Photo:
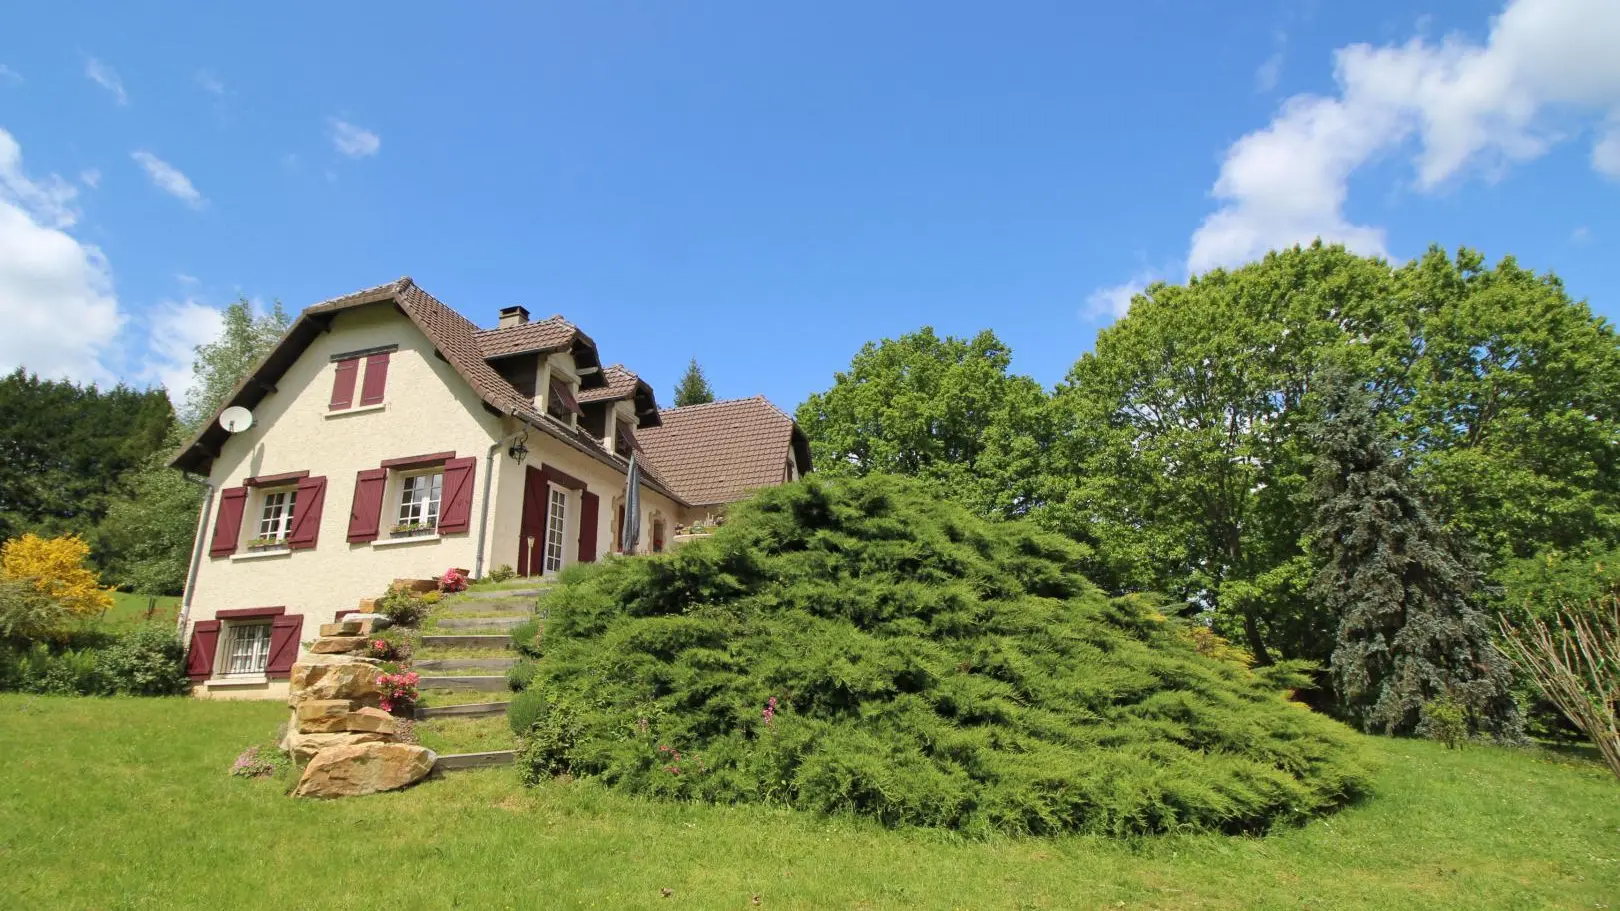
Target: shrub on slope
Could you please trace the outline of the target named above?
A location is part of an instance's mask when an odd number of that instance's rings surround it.
[[[1366,775],[1346,730],[1292,702],[1240,664],[1199,656],[1185,631],[1138,598],[1109,599],[1077,572],[1078,546],[1022,523],[987,523],[896,478],[826,481],[814,477],[740,504],[718,534],[669,555],[574,568],[551,596],[543,662],[528,692],[534,720],[523,768],[529,779],[559,773],[592,776],[627,792],[720,802],[772,801],[817,811],[859,813],[885,822],[1011,833],[1097,832],[1120,835],[1194,828],[1252,832],[1329,809],[1363,790]]]

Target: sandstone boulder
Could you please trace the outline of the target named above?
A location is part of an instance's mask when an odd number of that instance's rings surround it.
[[[310,651],[315,654],[347,654],[361,651],[365,649],[369,640],[363,636],[355,635],[353,636],[324,636],[316,640],[310,647]]]
[[[354,636],[361,635],[361,625],[358,620],[346,619],[333,623],[321,624],[319,628],[319,635],[323,637],[344,636]]]
[[[321,700],[314,699],[300,702],[295,709],[296,728],[299,733],[329,733],[350,730],[347,724],[347,716],[356,709],[356,703],[350,700]]]
[[[439,584],[437,579],[395,579],[390,586],[391,590],[404,590],[419,593],[424,593],[438,590]]]
[[[397,735],[400,730],[399,719],[379,708],[363,707],[348,713],[344,718],[344,730],[356,732],[372,732],[392,736]]]
[[[356,796],[400,788],[416,782],[430,773],[436,758],[433,751],[418,746],[393,743],[361,743],[347,746],[337,746],[319,751],[307,766],[294,792],[295,796],[325,798]]]
[[[290,704],[295,707],[304,702],[314,700],[349,700],[365,705],[378,705],[382,695],[379,679],[382,673],[377,660],[349,655],[308,654],[302,657],[292,667],[289,680]]]
[[[323,751],[339,748],[370,744],[380,744],[389,740],[388,735],[375,732],[354,732],[341,731],[325,733],[308,733],[290,732],[282,744],[282,749],[287,752],[298,762],[310,761]]]
[[[359,623],[358,635],[369,635],[392,625],[391,620],[385,615],[377,613],[369,612],[374,607],[374,603],[362,601],[362,605],[368,612],[349,615],[344,620]],[[366,606],[371,603],[371,607]]]

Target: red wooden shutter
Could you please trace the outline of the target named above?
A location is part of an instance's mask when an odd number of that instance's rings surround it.
[[[579,526],[578,561],[584,563],[594,562],[596,558],[599,511],[599,498],[596,494],[583,490],[580,497],[581,503],[581,513]]]
[[[360,405],[365,406],[383,403],[390,356],[388,352],[369,355],[366,359],[366,367],[363,380]]]
[[[271,639],[265,675],[269,677],[283,677],[290,676],[291,669],[298,656],[300,649],[300,636],[303,619],[302,615],[285,615],[276,617],[272,620]]]
[[[205,680],[212,676],[221,623],[216,620],[199,621],[194,624],[191,640],[186,657],[186,672],[193,681]]]
[[[466,532],[470,525],[476,457],[467,457],[447,460],[444,467],[440,516],[437,530],[442,534]]]
[[[323,508],[326,485],[326,477],[308,477],[298,481],[293,521],[287,542],[289,549],[308,549],[316,546]]]
[[[333,389],[329,407],[333,410],[348,409],[353,403],[359,362],[359,358],[351,358],[337,362],[336,366]]]
[[[239,546],[241,527],[249,489],[243,487],[223,489],[220,493],[220,501],[210,551],[211,556],[225,556],[235,553]]]
[[[617,515],[618,521],[612,544],[615,553],[622,553],[622,541],[624,532],[625,514],[625,505],[619,504],[617,511]]]
[[[373,541],[379,536],[381,512],[387,473],[386,469],[370,469],[358,472],[353,498],[347,539],[350,543]]]

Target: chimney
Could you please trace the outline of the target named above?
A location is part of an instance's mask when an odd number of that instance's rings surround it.
[[[520,304],[503,308],[499,312],[499,328],[509,328],[529,323],[529,311]]]

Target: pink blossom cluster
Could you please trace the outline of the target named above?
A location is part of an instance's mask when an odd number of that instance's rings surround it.
[[[439,582],[440,590],[447,593],[463,592],[468,586],[468,581],[466,575],[456,568],[451,568],[446,570]]]
[[[392,713],[413,708],[419,698],[418,684],[421,677],[414,672],[406,671],[399,673],[379,675],[379,684],[384,692],[379,706],[385,711]]]
[[[777,697],[773,696],[769,698],[765,707],[762,711],[762,718],[767,727],[771,726],[777,711],[778,703]]]

